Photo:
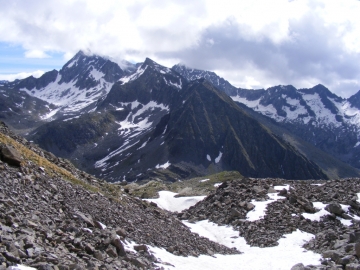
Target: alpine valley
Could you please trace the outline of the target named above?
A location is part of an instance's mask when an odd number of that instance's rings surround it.
[[[192,69],[179,64],[169,69],[147,58],[143,63],[133,64],[125,61],[119,64],[99,55],[88,55],[80,51],[59,70],[48,71],[39,78],[30,77],[12,82],[0,81],[0,117],[12,130],[56,155],[70,160],[80,169],[111,182],[156,179],[171,181],[216,173],[223,171],[239,171],[243,176],[261,178],[267,177],[289,179],[328,179],[360,176],[360,92],[347,99],[336,96],[321,84],[309,89],[297,89],[292,86],[277,86],[267,89],[254,90],[238,89],[212,72]]]

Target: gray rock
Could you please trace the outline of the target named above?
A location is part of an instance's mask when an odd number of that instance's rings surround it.
[[[9,164],[10,165],[16,166],[20,166],[22,161],[22,158],[19,152],[13,147],[9,145],[3,145],[5,146],[0,146],[0,152],[1,160]]]
[[[293,266],[292,266],[291,270],[305,270],[305,265],[304,267],[303,263],[299,263],[297,264]]]
[[[83,213],[79,211],[78,210],[75,214],[87,224],[88,226],[93,227],[94,227],[94,223],[92,217],[89,215],[87,216]]]
[[[354,250],[357,257],[360,258],[360,242],[357,242],[354,247]]]
[[[339,203],[335,202],[331,202],[333,203],[328,204],[325,208],[327,211],[333,214],[337,215],[341,215],[344,211]]]
[[[246,206],[246,210],[249,211],[253,210],[255,207],[255,205],[251,203],[247,203]]]
[[[328,250],[326,251],[321,255],[325,258],[329,258],[336,263],[339,263],[340,259],[343,257],[341,253],[338,251],[332,250]]]
[[[347,264],[345,267],[345,270],[360,270],[360,264],[354,263],[349,263],[351,264]]]
[[[111,244],[115,246],[116,248],[117,254],[120,256],[126,256],[125,248],[124,247],[121,241],[117,236],[118,235],[113,235],[112,239],[111,240]]]
[[[106,250],[106,253],[111,257],[116,258],[118,255],[115,247],[111,245],[110,244]]]

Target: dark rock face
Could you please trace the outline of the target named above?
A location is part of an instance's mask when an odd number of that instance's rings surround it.
[[[23,80],[19,81],[19,83],[17,86],[19,89],[26,88],[30,90],[31,89],[40,89],[45,87],[49,84],[55,81],[59,73],[57,70],[53,70],[48,72],[47,72],[44,74],[39,78],[35,78],[32,76],[29,77]]]
[[[359,91],[348,99],[352,106],[357,108],[360,109],[360,89]]]
[[[106,196],[97,191],[117,188],[76,169],[68,162],[44,151],[20,137],[16,136],[10,132],[6,126],[0,125],[0,132],[9,136],[34,153],[32,157],[38,160],[43,159],[44,167],[40,167],[37,163],[25,159],[21,168],[9,166],[0,161],[0,267],[7,267],[18,263],[31,266],[37,269],[155,269],[157,260],[147,249],[145,245],[150,245],[164,248],[176,255],[184,256],[206,254],[210,251],[214,253],[234,254],[239,252],[220,245],[194,234],[176,218],[171,214],[147,203],[124,194],[117,198]],[[95,192],[63,179],[57,170],[53,170],[54,166],[61,167],[74,177],[77,177],[77,182],[87,186],[91,185]],[[133,241],[138,244],[134,252],[126,249],[127,241]],[[49,166],[47,162],[53,162]]]
[[[289,145],[269,132],[256,121],[243,112],[228,96],[214,88],[211,84],[204,80],[191,82],[188,87],[181,92],[181,98],[183,102],[179,104],[171,111],[165,135],[165,139],[170,153],[170,161],[183,161],[195,164],[200,164],[207,169],[210,165],[219,167],[223,170],[239,170],[242,175],[256,177],[281,177],[291,179],[323,179],[327,178],[316,165],[310,162]]]
[[[265,90],[261,89],[257,90],[236,88],[229,83],[212,72],[188,68],[181,65],[177,65],[172,68],[190,81],[196,79],[205,78],[218,88],[223,91],[234,99],[248,106],[254,110],[276,121],[282,126],[298,136],[322,150],[334,156],[356,168],[360,168],[360,148],[357,143],[358,141],[359,125],[353,112],[348,113],[339,107],[351,107],[356,110],[360,110],[360,91],[348,99],[344,99],[335,95],[322,85],[318,85],[309,89],[297,89],[291,85],[283,86],[282,85],[271,87]]]
[[[18,91],[10,87],[0,87],[0,120],[5,122],[14,129],[21,133],[25,130],[37,127],[44,123],[43,116],[47,114],[52,110],[56,108],[55,106],[35,97],[33,97],[22,91]]]

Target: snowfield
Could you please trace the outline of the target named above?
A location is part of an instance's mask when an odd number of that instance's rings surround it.
[[[320,264],[321,255],[305,249],[301,247],[313,238],[313,235],[299,230],[285,236],[279,240],[279,245],[275,247],[262,248],[249,246],[243,237],[239,237],[239,232],[228,226],[220,226],[207,220],[203,220],[195,223],[183,222],[191,231],[211,240],[229,247],[238,249],[243,254],[235,255],[224,255],[216,254],[213,256],[202,255],[198,257],[186,257],[176,256],[163,249],[148,246],[152,253],[164,263],[157,264],[165,269],[182,269],[187,270],[192,269],[197,270],[202,269],[207,270],[214,269],[256,269],[260,270],[279,269],[289,270],[294,265],[301,262],[305,265],[311,264],[316,265]],[[154,202],[160,207],[169,211],[181,211],[190,207],[206,197],[205,196],[185,197],[175,198],[176,193],[165,191],[159,191],[159,199],[147,199],[145,200]],[[252,220],[260,219],[265,213],[267,204],[271,203],[283,197],[273,194],[272,199],[261,204],[255,204],[255,208],[250,216]],[[275,189],[289,189],[289,186],[276,186]]]

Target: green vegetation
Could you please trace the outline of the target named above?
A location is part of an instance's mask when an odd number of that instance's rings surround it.
[[[171,183],[160,180],[153,180],[141,185],[134,183],[129,184],[123,188],[130,190],[129,193],[136,197],[145,198],[158,198],[158,191],[165,190],[180,193],[176,196],[194,196],[207,195],[211,192],[216,189],[215,185],[229,180],[240,179],[243,177],[239,172],[235,171],[225,171],[215,174],[213,174],[208,176],[192,178],[192,179]]]
[[[122,193],[121,189],[119,186],[103,182],[96,186],[89,183],[84,180],[75,177],[72,173],[65,169],[60,167],[34,152],[25,146],[21,144],[13,139],[1,133],[0,134],[0,143],[2,143],[13,146],[22,156],[24,160],[29,161],[40,167],[42,167],[45,171],[50,177],[60,177],[67,181],[71,182],[73,184],[81,186],[87,190],[93,192],[99,192],[108,197],[114,198],[116,201]]]

